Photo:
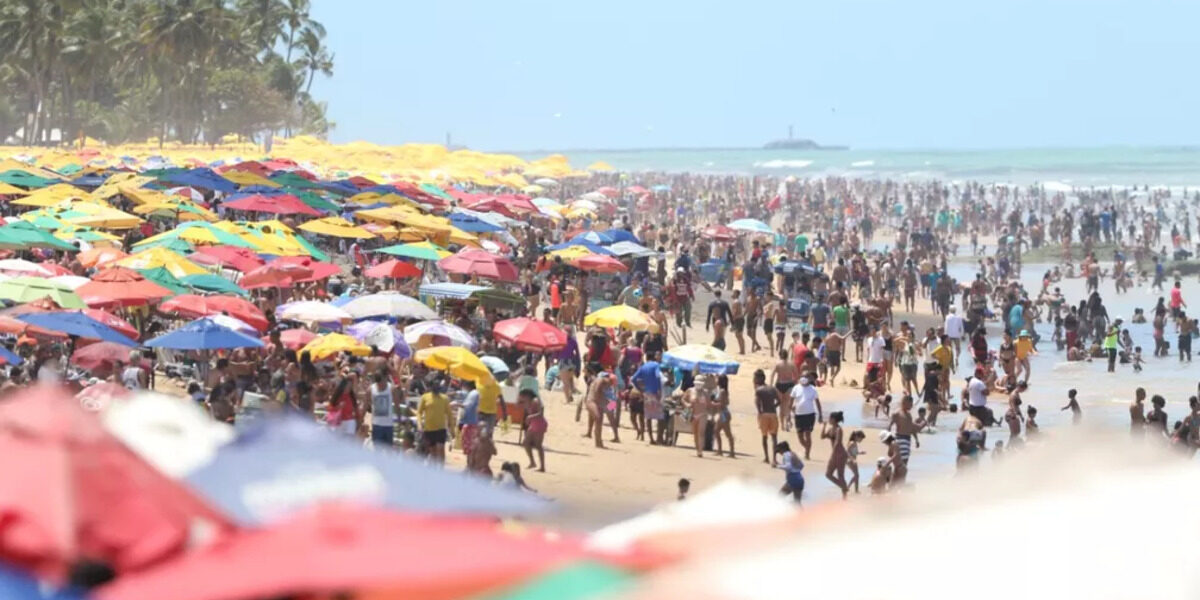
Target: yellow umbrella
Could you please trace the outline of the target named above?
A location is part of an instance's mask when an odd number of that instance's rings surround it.
[[[281,184],[255,173],[247,171],[230,170],[221,174],[224,178],[229,180],[242,186],[260,185],[275,188],[281,187]]]
[[[310,221],[300,225],[299,229],[323,236],[357,239],[370,239],[376,236],[365,229],[350,222],[343,218],[334,216]]]
[[[135,207],[133,212],[141,215],[174,218],[183,221],[202,220],[215,223],[218,219],[217,215],[211,211],[189,200],[177,198],[172,198],[163,203],[145,204]]]
[[[361,205],[369,205],[381,203],[391,205],[404,205],[416,207],[417,203],[406,197],[392,193],[364,192],[352,196],[347,199],[347,202],[352,202]]]
[[[597,213],[584,207],[573,206],[563,211],[562,215],[570,219],[585,218],[595,218]]]
[[[449,239],[451,242],[462,245],[466,245],[475,247],[479,247],[479,242],[478,237],[470,233],[464,231],[454,226],[450,226],[451,228]]]
[[[45,207],[54,206],[71,199],[81,199],[89,195],[86,192],[72,185],[64,183],[58,183],[36,190],[21,198],[13,200],[9,204],[26,206]]]
[[[584,246],[568,246],[568,247],[552,251],[546,254],[547,258],[561,257],[564,261],[569,262],[576,259],[592,255],[593,253]]]
[[[414,356],[414,360],[432,369],[447,371],[452,377],[479,382],[485,382],[492,378],[491,372],[479,358],[468,349],[455,346],[441,346],[419,350]]]
[[[59,238],[65,240],[75,239],[78,234],[83,233],[87,233],[90,238],[97,238],[120,245],[124,241],[121,237],[105,232],[93,229],[88,229],[76,225],[64,223],[64,226],[55,231],[54,235]],[[93,243],[97,240],[93,239],[91,240]]]
[[[545,188],[542,186],[537,184],[533,184],[521,188],[522,192],[526,194],[533,195],[537,195],[545,192]]]
[[[65,177],[53,171],[32,165],[10,158],[6,158],[0,161],[0,172],[15,170],[26,172],[46,179],[51,179],[61,181],[65,179]]]
[[[166,202],[170,199],[170,195],[158,190],[141,187],[142,183],[130,182],[117,185],[117,193],[126,197],[138,204],[150,204]],[[94,193],[92,195],[98,197],[98,194]],[[98,193],[101,188],[97,188]]]
[[[210,272],[176,253],[161,247],[154,247],[143,251],[137,252],[112,264],[138,270],[151,269],[164,266],[175,278],[181,278],[188,275],[209,273]]]
[[[116,209],[91,202],[76,202],[69,206],[69,210],[87,213],[86,216],[68,217],[63,220],[76,225],[112,229],[133,229],[142,223],[143,219]]]
[[[6,183],[0,182],[0,195],[26,195],[27,191],[12,185]]]
[[[658,331],[658,326],[648,315],[638,310],[623,304],[618,304],[598,310],[585,316],[584,326],[598,326],[608,328],[622,328],[635,331],[648,330],[654,332]]]
[[[586,169],[587,171],[598,172],[612,172],[616,170],[613,166],[608,163],[604,161],[597,161],[587,166]]]
[[[354,338],[347,335],[336,333],[331,333],[314,339],[301,349],[301,353],[308,352],[313,360],[320,360],[342,352],[348,352],[357,356],[370,356],[371,349]]]

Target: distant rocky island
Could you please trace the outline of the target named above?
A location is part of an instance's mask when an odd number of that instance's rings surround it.
[[[810,139],[799,138],[795,138],[793,134],[793,126],[789,126],[787,139],[775,140],[764,145],[763,148],[769,150],[781,149],[790,150],[849,150],[848,146],[829,146],[821,145]]]

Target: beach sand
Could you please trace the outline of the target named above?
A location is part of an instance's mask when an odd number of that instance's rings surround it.
[[[540,494],[561,504],[558,510],[539,521],[572,529],[589,530],[642,513],[661,503],[675,500],[678,479],[689,478],[693,494],[730,477],[741,477],[781,487],[784,473],[764,463],[754,403],[752,375],[759,367],[769,374],[775,362],[765,349],[738,357],[736,340],[730,332],[726,338],[729,353],[742,360],[738,375],[730,377],[732,424],[737,458],[719,457],[708,451],[703,458],[696,457],[690,433],[680,436],[676,447],[651,446],[646,441],[636,441],[626,413],[621,415],[621,444],[610,443],[611,429],[605,424],[605,449],[596,449],[591,439],[582,437],[586,421],[586,411],[581,424],[575,421],[576,404],[566,404],[561,390],[541,391],[549,426],[545,439],[548,466],[545,474],[525,469],[528,462],[515,428],[496,432],[497,454],[491,465],[496,472],[503,461],[518,461],[527,484]],[[861,411],[861,389],[848,387],[850,380],[863,381],[864,364],[854,361],[853,342],[848,342],[847,356],[835,387],[824,386],[818,389],[826,416],[832,410]],[[813,436],[812,458],[805,465],[806,502],[836,498],[836,487],[823,476],[831,449],[828,440],[819,439],[819,424]],[[859,447],[866,453],[859,457],[861,497],[866,497],[869,479],[874,470],[874,459],[885,452],[878,438],[878,430],[863,426],[867,438]],[[894,321],[908,320],[921,332],[941,321],[930,313],[927,299],[917,298],[918,313],[896,313]],[[689,334],[689,342],[708,342],[701,320],[695,319]],[[465,468],[465,459],[460,450],[448,455],[448,468]],[[780,432],[780,441],[788,441],[794,450],[801,450],[794,432]],[[893,380],[894,407],[899,405],[900,379],[897,371]],[[712,297],[700,291],[695,304],[704,308]],[[847,426],[847,434],[855,427]]]

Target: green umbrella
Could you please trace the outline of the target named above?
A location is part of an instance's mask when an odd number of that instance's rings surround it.
[[[185,284],[168,271],[165,267],[155,267],[157,268],[138,270],[146,279],[155,283],[163,287],[176,294],[183,294],[190,293],[191,289]]]
[[[144,250],[156,247],[160,247],[171,250],[178,253],[186,253],[194,251],[193,245],[185,240],[180,239],[177,237],[167,236],[147,243],[139,243],[132,246],[138,251]]]
[[[435,185],[428,183],[419,184],[419,189],[429,194],[450,202],[454,201],[454,198],[445,191]]]
[[[233,282],[218,275],[205,273],[206,274],[199,274],[187,275],[180,280],[183,284],[204,291],[227,293],[243,296],[249,295],[244,289],[238,286]]]
[[[13,185],[28,188],[40,188],[48,186],[59,182],[52,179],[44,178],[22,170],[11,170],[0,173],[0,181]]]
[[[306,189],[321,189],[321,185],[293,173],[286,172],[274,174],[270,178],[272,181],[286,187]]]
[[[327,212],[336,212],[340,210],[338,205],[313,192],[292,189],[287,191],[294,195],[307,205],[315,209]]]
[[[580,600],[615,594],[632,587],[633,578],[623,571],[602,564],[591,562],[581,562],[560,569],[501,593],[485,597],[485,600]]]
[[[17,240],[28,248],[38,247],[72,251],[78,251],[77,247],[65,241],[59,239],[47,231],[42,229],[31,223],[18,220],[0,228],[0,234]]]
[[[66,175],[72,175],[81,171],[83,167],[78,164],[74,164],[72,163],[57,169],[57,172]]]
[[[397,256],[425,260],[430,260],[435,261],[441,258],[436,249],[429,247],[418,246],[411,244],[396,244],[398,245],[389,246],[375,251]],[[431,243],[430,246],[435,246]]]
[[[329,262],[330,258],[326,253],[318,249],[300,235],[293,235],[295,240],[311,257],[320,261]]]
[[[16,277],[0,282],[0,298],[22,304],[49,297],[64,309],[83,309],[87,307],[81,298],[62,284],[56,283],[44,278],[32,277]]]

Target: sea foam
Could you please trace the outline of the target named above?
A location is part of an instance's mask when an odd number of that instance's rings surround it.
[[[812,160],[794,160],[774,159],[772,160],[756,162],[752,165],[757,168],[779,169],[784,168],[795,168],[797,169],[809,167],[813,162]]]

